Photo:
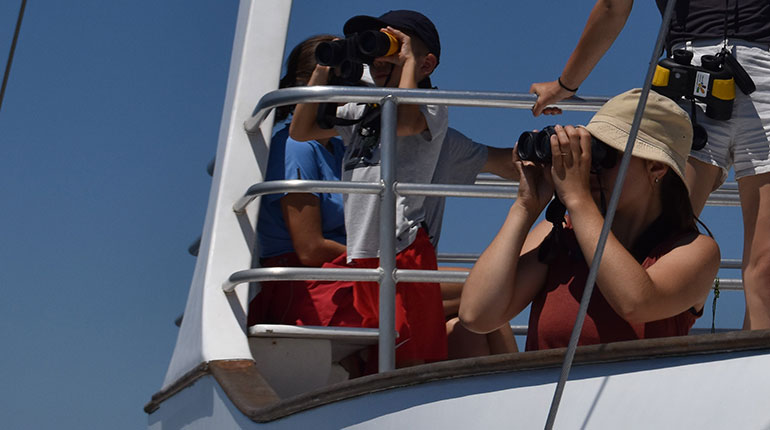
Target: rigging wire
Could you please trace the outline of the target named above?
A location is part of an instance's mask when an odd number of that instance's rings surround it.
[[[554,394],[545,426],[545,430],[552,430],[566,382],[570,371],[590,299],[598,272],[599,267],[623,186],[644,109],[651,86],[654,71],[663,49],[663,42],[667,34],[674,6],[677,2],[668,0],[657,39],[648,68],[640,98],[631,127],[625,150],[623,154],[616,181],[599,238],[588,276],[577,316],[565,356],[560,376]]]
[[[12,41],[10,50],[6,64],[2,85],[0,88],[0,109],[1,111],[6,88],[10,73],[11,66],[17,42],[24,13],[26,5],[27,0],[22,0],[14,34]]]

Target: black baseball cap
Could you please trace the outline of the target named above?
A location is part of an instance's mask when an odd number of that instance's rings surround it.
[[[370,30],[377,30],[389,26],[397,29],[401,31],[405,31],[421,39],[431,53],[439,60],[440,58],[440,42],[438,33],[433,23],[425,16],[419,12],[408,10],[395,10],[386,13],[377,18],[370,16],[361,15],[350,18],[344,25],[343,30],[346,37],[359,32]]]

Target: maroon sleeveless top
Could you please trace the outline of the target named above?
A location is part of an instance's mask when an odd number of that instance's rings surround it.
[[[534,299],[531,307],[526,345],[526,351],[564,347],[568,345],[573,326],[576,319],[588,274],[589,268],[579,251],[579,247],[573,230],[568,226],[562,232],[562,251],[549,263],[547,279],[544,287]],[[644,323],[630,323],[619,316],[612,308],[603,296],[599,288],[595,285],[578,343],[580,345],[598,344],[628,340],[686,335],[702,311],[696,315],[691,309],[665,319]],[[677,235],[663,242],[652,249],[641,263],[642,267],[647,268],[654,264],[661,256],[669,252],[681,235]]]

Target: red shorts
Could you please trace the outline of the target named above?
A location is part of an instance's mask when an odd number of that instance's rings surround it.
[[[399,335],[396,341],[396,363],[408,363],[416,360],[429,361],[443,360],[447,358],[447,346],[445,322],[439,283],[398,283],[396,289],[396,329]],[[407,248],[396,255],[396,265],[398,269],[436,270],[437,266],[436,252],[424,230],[420,229],[414,242]],[[379,327],[379,287],[377,283],[367,282],[354,282],[353,292],[355,309],[362,316],[362,327]],[[354,259],[348,266],[355,268],[376,268],[379,264],[378,258]]]
[[[261,323],[299,325],[336,326],[361,327],[361,319],[353,305],[352,282],[343,283],[300,281],[267,281],[261,283],[262,288],[259,294],[249,303],[248,326]],[[304,267],[295,252],[260,260],[262,267]],[[345,262],[346,257],[343,253],[332,262],[324,264],[324,267],[338,267]]]

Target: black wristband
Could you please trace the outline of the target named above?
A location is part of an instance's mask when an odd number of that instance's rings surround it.
[[[560,86],[562,88],[567,91],[576,93],[578,91],[579,87],[578,87],[574,89],[569,88],[562,83],[560,75],[557,79],[558,83]]]

